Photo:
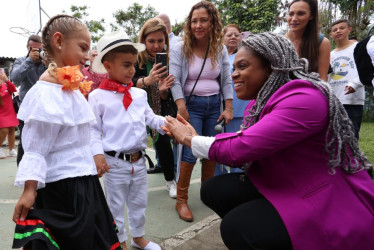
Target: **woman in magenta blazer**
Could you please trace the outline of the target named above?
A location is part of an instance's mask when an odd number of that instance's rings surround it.
[[[360,150],[352,129],[352,125],[342,106],[327,84],[314,76],[304,72],[308,67],[306,61],[299,59],[293,45],[284,37],[270,33],[251,35],[245,40],[235,59],[234,66],[235,70],[232,76],[238,98],[251,101],[246,108],[242,132],[221,134],[214,137],[206,137],[198,136],[191,126],[179,116],[178,119],[167,117],[166,129],[181,143],[192,148],[194,156],[206,158],[234,167],[242,167],[247,175],[238,173],[213,177],[204,183],[201,190],[201,200],[222,218],[221,233],[224,242],[229,249],[267,249],[326,250],[340,249],[349,250],[367,250],[374,249],[374,185],[367,171],[372,166]]]

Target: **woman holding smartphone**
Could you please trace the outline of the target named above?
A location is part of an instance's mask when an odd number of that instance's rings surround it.
[[[168,75],[167,68],[160,63],[156,63],[156,53],[169,53],[169,42],[167,29],[162,20],[157,18],[151,18],[144,24],[140,32],[138,40],[141,43],[145,44],[146,50],[138,54],[138,62],[135,68],[136,72],[133,79],[133,84],[137,87],[142,88],[147,92],[149,105],[157,115],[161,115],[161,99],[167,99],[169,94],[169,89],[173,82],[174,78],[172,75]],[[151,133],[154,145],[158,155],[160,163],[163,169],[167,189],[171,198],[176,198],[176,184],[174,178],[174,159],[169,137],[166,134],[162,135],[157,132],[152,130]]]
[[[172,47],[170,55],[170,73],[175,76],[174,84],[171,89],[173,96],[178,108],[178,112],[185,120],[189,121],[198,133],[207,136],[216,136],[214,128],[218,121],[225,119],[226,125],[233,117],[233,111],[232,107],[233,91],[231,83],[230,65],[228,53],[226,48],[223,44],[222,24],[218,11],[212,3],[205,1],[201,1],[193,6],[187,18],[184,28],[184,34],[183,41],[176,44]],[[187,204],[188,194],[188,190],[192,172],[197,159],[193,155],[191,149],[184,147],[181,162],[179,180],[177,186],[177,201],[176,208],[180,218],[186,221],[193,221],[193,216]],[[216,162],[204,159],[202,165],[202,174],[201,181],[203,182],[214,175]]]

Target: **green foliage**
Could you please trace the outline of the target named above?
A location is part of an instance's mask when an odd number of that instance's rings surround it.
[[[350,23],[352,27],[351,37],[354,37],[360,40],[365,37],[367,31],[370,24],[370,17],[374,10],[374,0],[357,0],[353,1],[349,0],[321,0],[319,6],[320,12],[320,16],[321,30],[324,34],[328,36],[330,31],[331,25],[333,22],[339,19],[347,19]]]
[[[72,16],[73,16],[81,20],[85,17],[87,17],[89,14],[86,12],[88,8],[86,5],[82,6],[77,6],[73,5],[70,7],[71,13],[72,11]]]
[[[360,148],[368,158],[373,165],[374,161],[374,137],[373,133],[374,129],[374,123],[372,122],[363,122],[361,126],[360,133],[359,144]]]
[[[121,26],[128,35],[131,40],[137,41],[137,37],[143,25],[148,19],[156,16],[159,14],[154,8],[149,5],[143,9],[143,6],[137,3],[135,3],[125,11],[121,9],[116,11],[113,15],[116,21],[116,24],[110,24],[113,30],[118,30]]]
[[[71,15],[77,18],[83,22],[87,27],[91,35],[91,37],[92,43],[96,43],[103,35],[105,31],[105,26],[104,28],[105,21],[103,18],[99,21],[95,20],[89,20],[87,19],[89,15],[87,11],[89,7],[85,6],[87,5],[82,6],[78,6],[72,5],[70,9],[72,13]]]
[[[174,34],[178,36],[183,30],[184,24],[184,22],[177,23],[177,22],[173,25],[172,25],[171,29]]]
[[[374,88],[365,86],[365,101],[364,108],[363,121],[372,122],[374,122],[374,98],[373,94]]]
[[[224,25],[231,23],[235,23],[244,31],[250,31],[254,33],[262,32],[271,30],[273,26],[277,24],[279,20],[278,16],[280,15],[283,6],[281,0],[210,0],[216,6],[220,13]]]

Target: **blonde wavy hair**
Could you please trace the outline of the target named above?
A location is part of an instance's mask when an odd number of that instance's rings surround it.
[[[150,34],[154,32],[163,32],[165,39],[165,43],[166,47],[165,51],[168,55],[169,51],[169,37],[167,29],[164,23],[161,19],[157,18],[151,18],[145,22],[139,34],[138,41],[139,42],[145,44],[146,37]],[[138,54],[138,62],[139,68],[143,68],[144,64],[145,65],[148,58],[146,49]]]
[[[213,65],[215,66],[218,61],[218,56],[221,51],[223,47],[223,35],[222,31],[223,27],[221,19],[219,13],[217,9],[211,2],[205,1],[201,1],[192,7],[186,21],[186,25],[184,25],[184,34],[183,38],[184,44],[182,49],[184,54],[187,58],[187,62],[191,62],[193,55],[193,46],[196,40],[192,33],[191,26],[191,22],[192,16],[194,11],[201,8],[205,8],[207,11],[210,19],[211,27],[209,38],[209,53],[208,55],[211,59]]]

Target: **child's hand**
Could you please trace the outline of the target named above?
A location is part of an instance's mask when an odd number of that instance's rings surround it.
[[[98,177],[102,177],[104,173],[109,171],[110,167],[109,166],[106,162],[104,155],[100,154],[94,156],[94,159],[98,174]]]
[[[345,90],[345,95],[350,94],[356,92],[356,90],[350,86],[346,86],[344,92]]]
[[[164,117],[166,118],[165,124],[166,130],[164,128],[164,130],[168,135],[173,137],[179,143],[186,145],[185,143],[185,139],[187,135],[194,136],[198,135],[194,128],[180,115],[178,113],[177,118],[175,118],[168,116]]]
[[[37,181],[26,181],[24,191],[21,196],[15,207],[13,216],[13,220],[15,223],[19,219],[20,221],[24,221],[30,209],[33,209],[33,205],[35,201],[35,199],[37,195],[36,191]]]

